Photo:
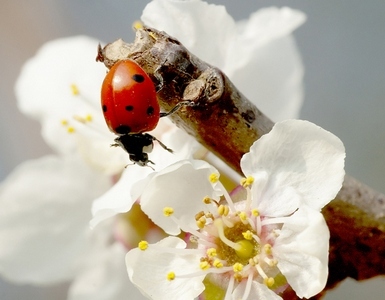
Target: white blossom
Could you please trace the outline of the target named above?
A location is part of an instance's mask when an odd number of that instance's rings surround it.
[[[138,180],[155,176],[150,168],[129,165],[128,155],[121,149],[110,146],[116,136],[109,131],[104,121],[100,103],[100,88],[107,69],[101,64],[95,62],[98,40],[82,36],[54,40],[46,44],[25,64],[17,81],[15,89],[20,111],[41,122],[43,138],[57,154],[22,164],[0,187],[0,203],[1,207],[0,238],[3,246],[0,252],[0,274],[9,280],[20,283],[47,284],[68,280],[72,280],[68,296],[71,300],[100,299],[121,299],[127,294],[139,300],[140,295],[135,293],[124,277],[125,267],[122,261],[126,248],[116,233],[118,214],[127,212],[141,193],[138,184],[135,190],[130,189]],[[259,90],[267,97],[264,89],[276,92],[282,86],[281,94],[287,93],[288,107],[277,102],[274,111],[284,110],[296,114],[301,103],[302,87],[298,82],[302,80],[302,68],[290,32],[301,23],[301,14],[295,13],[299,19],[293,18],[286,33],[276,33],[261,39],[265,53],[258,61],[272,61],[292,55],[285,68],[281,64],[278,69],[286,70],[279,76],[272,72],[266,75]],[[161,121],[156,131],[156,137],[174,150],[176,154],[171,154],[156,145],[150,159],[157,164],[153,167],[159,170],[180,159],[190,158],[197,145],[195,141],[166,121]],[[280,43],[289,46],[280,55],[269,56],[269,39],[278,41],[287,34]],[[232,60],[224,59],[221,67],[237,82],[237,68]],[[230,57],[235,45],[229,43],[221,46],[221,51]],[[256,77],[253,69],[243,69],[239,66],[240,73],[247,77]],[[189,33],[196,44],[204,45],[208,39],[201,33],[201,43],[193,35],[194,30]],[[199,32],[204,32],[212,25],[206,22]],[[92,232],[87,226],[93,213]],[[159,9],[156,15],[168,18]],[[192,1],[191,5],[201,5],[201,1]],[[235,30],[243,32],[238,23]],[[277,77],[286,78],[277,83]],[[193,290],[200,289],[200,283]],[[292,101],[294,93],[297,98]],[[172,246],[177,242],[171,240]],[[271,94],[272,99],[277,97]]]
[[[208,300],[213,289],[223,290],[224,299],[282,299],[278,296],[289,284],[300,298],[313,296],[321,291],[326,284],[328,268],[329,231],[320,209],[336,196],[343,182],[345,150],[341,141],[332,134],[309,122],[296,120],[288,120],[276,124],[272,130],[253,144],[249,152],[242,157],[241,166],[246,177],[233,195],[238,201],[232,199],[218,180],[219,174],[213,167],[202,161],[182,161],[164,169],[139,183],[135,191],[141,195],[141,205],[144,212],[169,235],[177,235],[182,231],[190,235],[190,244],[177,237],[168,237],[155,244],[142,241],[137,248],[130,251],[126,257],[128,273],[132,282],[150,299],[193,299],[205,291]]]

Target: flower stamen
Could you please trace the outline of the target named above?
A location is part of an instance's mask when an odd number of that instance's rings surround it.
[[[138,248],[143,251],[147,249],[148,247],[148,242],[146,241],[140,241],[138,244]]]
[[[164,216],[169,217],[172,215],[173,215],[174,211],[175,210],[171,207],[165,207],[163,210],[163,212]]]
[[[210,173],[209,180],[212,184],[213,182],[213,184],[218,182],[219,180],[219,174],[217,173],[212,173],[211,175]]]
[[[71,84],[70,86],[72,95],[77,96],[81,93],[80,92],[76,84]]]
[[[170,271],[167,275],[167,280],[171,281],[174,280],[176,276],[174,272],[172,271]]]

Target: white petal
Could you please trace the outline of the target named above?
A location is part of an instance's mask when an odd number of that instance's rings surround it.
[[[242,157],[241,166],[245,175],[252,175],[258,179],[260,172],[267,173],[268,177],[265,194],[269,195],[274,194],[277,188],[284,189],[291,188],[300,198],[301,203],[318,210],[332,200],[340,189],[344,178],[344,166],[345,150],[341,141],[333,134],[307,121],[293,120],[288,120],[276,124],[270,132],[262,137],[252,145],[249,152]],[[274,197],[270,199],[262,197],[261,201],[273,201],[279,201],[276,206],[287,201],[298,201],[297,197],[291,198]],[[285,196],[286,192],[281,194]]]
[[[306,17],[302,12],[285,7],[281,8],[272,7],[262,9],[252,14],[249,19],[238,23],[238,34],[229,48],[225,65],[222,69],[242,93],[270,118],[275,121],[279,121],[290,118],[297,118],[303,101],[303,80],[304,68],[292,32],[304,22]]]
[[[160,166],[159,170],[178,161],[185,159],[191,159],[194,155],[197,150],[202,147],[192,136],[188,134],[184,131],[173,125],[173,127],[166,131],[161,135],[161,141],[174,151],[168,161],[164,162],[165,158],[161,156],[156,162],[157,165],[159,161]],[[169,152],[162,150],[161,154],[167,153],[168,155]]]
[[[117,183],[114,184],[112,188],[95,200],[92,205],[92,210],[93,218],[90,223],[91,228],[93,228],[101,221],[111,217],[119,213],[123,213],[129,211],[136,200],[138,200],[139,195],[135,197],[131,197],[131,189],[136,182],[141,180],[151,173],[152,173],[152,169],[138,166],[128,166],[122,174]]]
[[[83,124],[73,119],[74,111],[68,113],[67,118],[63,115],[53,114],[41,120],[42,126],[42,136],[49,146],[54,149],[59,153],[65,155],[75,153],[80,154],[84,161],[96,170],[96,171],[111,175],[115,174],[121,171],[128,162],[128,156],[123,149],[111,146],[115,137],[112,133],[108,132],[107,127],[104,120],[97,120],[99,111],[92,114],[94,119],[91,124]],[[70,124],[63,126],[60,122],[63,118]],[[69,132],[67,128],[73,128],[74,131]],[[85,111],[82,115],[86,115]]]
[[[107,299],[111,300],[130,299],[145,299],[138,289],[129,281],[125,264],[125,257],[127,250],[121,244],[117,243],[111,244],[111,237],[113,222],[109,222],[108,226],[104,222],[95,228],[92,232],[87,252],[81,263],[81,267],[78,273],[70,287],[68,294],[68,300],[103,300]]]
[[[95,59],[97,48],[99,41],[85,36],[79,36],[75,37],[63,38],[48,42],[40,48],[35,57],[31,58],[23,67],[20,75],[16,83],[15,90],[18,100],[19,107],[21,111],[36,118],[40,118],[49,115],[54,112],[67,111],[69,106],[76,107],[81,101],[72,95],[71,89],[71,85],[75,84],[84,98],[88,100],[88,104],[95,108],[100,108],[100,90],[101,84],[105,75],[105,67],[100,63],[96,63]]]
[[[93,227],[101,221],[120,213],[129,211],[133,203],[138,200],[143,191],[146,187],[147,182],[155,175],[151,168],[132,165],[128,165],[118,182],[106,193],[94,201],[92,208],[92,212],[94,217],[89,225]],[[194,139],[183,131],[173,126],[163,132],[157,131],[160,138],[169,148],[173,149],[173,153],[166,151],[155,141],[154,150],[150,153],[150,158],[155,163],[154,168],[160,170],[182,159],[192,158],[193,154],[199,145]]]
[[[170,35],[176,38],[190,51],[201,59],[218,67],[222,67],[226,58],[228,45],[234,39],[236,32],[236,28],[234,20],[227,12],[224,6],[211,4],[198,0],[180,1],[160,0],[156,0],[149,3],[144,10],[141,19],[147,25],[166,32]]]
[[[252,282],[251,285],[250,294],[249,292],[248,297],[245,299],[271,300],[278,300],[283,299],[280,297],[271,290],[264,285],[257,282]],[[234,290],[232,294],[232,299],[234,300],[243,299],[247,281],[243,280]]]
[[[163,216],[163,209],[166,207],[172,207],[174,211],[173,217],[177,218],[181,226],[187,230],[189,228],[197,229],[195,216],[198,212],[206,209],[205,205],[202,201],[205,196],[218,199],[218,193],[213,187],[209,180],[209,176],[213,173],[218,173],[215,169],[207,163],[202,161],[189,161],[185,160],[176,163],[164,169],[152,177],[145,187],[140,199],[142,209],[152,220],[156,224],[168,233],[175,235],[180,233],[180,227],[169,217]]]
[[[278,261],[278,267],[290,284],[300,298],[304,297],[308,298],[320,292],[325,286],[328,274],[328,266],[329,230],[321,213],[305,206],[295,212],[283,226],[280,235],[276,240],[274,247],[274,254]]]
[[[47,143],[59,153],[64,154],[80,153],[85,161],[99,171],[103,171],[107,174],[113,174],[120,171],[126,163],[127,157],[121,149],[111,148],[114,136],[108,129],[103,116],[100,101],[100,91],[102,82],[106,72],[105,67],[100,63],[96,63],[94,59],[99,41],[85,36],[74,37],[58,39],[47,43],[39,50],[35,57],[31,58],[23,67],[15,87],[19,107],[22,112],[39,120],[42,124],[42,134]],[[71,86],[76,85],[79,93],[73,93]]]
[[[237,26],[239,37],[243,42],[243,44],[252,43],[252,48],[256,47],[260,47],[282,37],[288,36],[306,21],[306,16],[303,12],[286,7],[279,8],[275,7],[269,7],[267,8],[263,8],[251,14],[248,20],[237,22]]]
[[[292,214],[299,206],[301,202],[301,199],[295,189],[289,186],[281,186],[279,180],[269,180],[269,178],[263,179],[259,178],[258,180],[255,180],[255,186],[253,183],[252,192],[253,202],[252,206],[258,208],[259,212],[264,216],[273,217],[286,216]],[[283,200],[290,199],[287,201]]]
[[[149,245],[148,249],[143,251],[137,248],[127,252],[126,259],[127,270],[131,281],[146,295],[150,298],[156,300],[168,300],[193,299],[203,292],[204,288],[203,281],[205,275],[180,277],[177,276],[193,274],[200,271],[199,264],[201,254],[186,254],[174,253],[173,248],[185,249],[186,243],[182,240],[175,237],[168,237],[156,244],[156,248]],[[172,271],[176,276],[175,280],[167,281],[167,274]]]
[[[86,234],[90,217],[91,200],[109,187],[108,179],[93,172],[78,159],[62,158],[49,156],[36,160],[27,162],[19,166],[2,184],[0,191],[0,252],[0,271],[3,276],[12,281],[40,284],[56,282],[69,279],[74,275],[74,268],[86,245]]]
[[[287,36],[274,41],[258,49],[247,49],[254,50],[254,55],[243,65],[239,65],[239,61],[235,60],[228,60],[228,66],[223,70],[239,90],[267,116],[274,121],[280,121],[291,118],[298,118],[303,101],[304,95],[303,81],[304,71],[304,67],[294,40],[292,36]]]

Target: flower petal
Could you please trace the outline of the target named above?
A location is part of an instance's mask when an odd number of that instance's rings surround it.
[[[129,165],[123,172],[117,183],[106,193],[94,201],[92,208],[93,218],[89,224],[92,228],[101,221],[117,214],[129,211],[133,203],[138,200],[144,189],[147,183],[153,176],[153,171],[149,168]],[[173,126],[162,132],[158,131],[157,133],[165,144],[172,149],[176,150],[172,153],[165,151],[156,141],[151,155],[151,159],[155,162],[154,168],[160,170],[182,159],[192,158],[193,154],[199,145],[194,139],[183,131]],[[135,184],[135,189],[131,189]],[[142,180],[147,177],[147,180]],[[136,182],[141,181],[141,184]]]
[[[270,300],[278,300],[283,299],[275,293],[264,285],[254,281],[251,284],[251,288],[247,298],[246,299]],[[234,300],[243,299],[244,293],[246,289],[247,280],[244,280],[240,282],[240,283],[234,290],[232,294],[232,299]]]
[[[204,288],[203,281],[205,275],[179,277],[179,276],[193,274],[201,271],[199,267],[199,262],[201,255],[197,249],[197,254],[193,254],[186,250],[187,254],[180,254],[180,251],[174,251],[173,248],[184,249],[187,244],[182,240],[176,237],[168,237],[153,245],[157,247],[150,245],[144,252],[138,248],[129,251],[126,256],[126,264],[130,280],[146,295],[150,298],[156,300],[168,300],[193,299],[203,292]],[[166,275],[170,272],[174,272],[176,276],[174,280],[168,280]]]
[[[150,2],[144,9],[141,19],[147,25],[166,32],[170,35],[176,38],[190,51],[201,59],[218,67],[222,67],[226,58],[228,45],[234,39],[236,32],[236,28],[234,20],[227,12],[224,6],[211,4],[198,0],[180,1],[160,0],[156,0]]]
[[[261,201],[267,201],[266,207],[269,205],[278,206],[286,201],[298,201],[299,196],[301,203],[318,210],[332,200],[340,189],[344,178],[344,166],[345,150],[341,141],[333,134],[307,121],[293,120],[288,120],[276,124],[270,132],[262,137],[251,146],[250,151],[241,158],[241,166],[245,176],[252,175],[258,179],[261,172],[268,174],[265,195],[273,195],[277,187],[286,191],[281,193],[284,198],[280,197],[262,197]],[[298,196],[286,198],[285,195],[298,195]],[[280,202],[274,205],[272,201]],[[287,194],[286,189],[292,190]]]
[[[328,266],[329,230],[321,213],[305,206],[303,206],[286,221],[279,235],[275,242],[274,249],[274,255],[278,261],[278,267],[287,280],[290,285],[301,299],[303,297],[309,298],[320,292],[325,286],[328,274]]]
[[[180,233],[180,228],[178,224],[186,231],[190,228],[197,229],[195,218],[197,212],[207,209],[206,205],[202,202],[203,198],[207,196],[218,200],[219,191],[214,190],[213,186],[209,180],[209,176],[213,173],[218,173],[215,168],[203,161],[191,161],[185,160],[176,163],[166,168],[159,172],[150,179],[146,185],[139,183],[142,188],[143,192],[140,199],[142,209],[151,219],[156,224],[168,233],[175,235]],[[173,216],[179,220],[177,225],[172,218],[166,217],[162,214],[165,207],[171,207],[175,210]]]
[[[94,59],[99,41],[85,36],[78,36],[76,37],[62,38],[48,42],[41,47],[35,56],[25,63],[16,83],[15,90],[18,100],[19,107],[22,112],[35,118],[39,119],[49,115],[55,112],[68,111],[68,107],[73,107],[76,113],[76,107],[83,106],[71,90],[71,86],[75,84],[80,92],[88,101],[88,105],[96,109],[100,109],[100,87],[105,75],[105,67],[101,64],[97,64]]]
[[[90,239],[86,257],[81,262],[81,266],[69,289],[68,296],[68,300],[83,300],[126,299],[146,299],[134,285],[129,282],[127,274],[127,270],[125,264],[125,257],[127,250],[119,243],[115,243],[111,244],[111,235],[113,222],[103,222],[93,230]]]
[[[96,174],[89,169],[78,159],[49,156],[37,160],[26,162],[18,167],[1,185],[0,194],[0,244],[0,274],[12,281],[38,284],[57,282],[69,279],[74,275],[75,267],[86,246],[86,236],[90,214],[91,200],[110,187],[108,178]]]
[[[101,221],[117,214],[126,212],[130,210],[133,204],[139,198],[130,197],[131,189],[136,182],[144,178],[153,171],[149,168],[147,168],[136,166],[128,166],[124,171],[118,181],[105,193],[96,199],[95,200],[92,205],[92,210],[93,218],[90,223],[91,228],[93,228]]]
[[[35,57],[26,62],[16,83],[15,90],[20,110],[24,113],[42,122],[42,134],[47,143],[59,153],[64,154],[80,153],[85,161],[99,171],[109,174],[113,174],[121,170],[128,160],[124,152],[110,147],[115,135],[109,131],[103,116],[100,101],[100,88],[107,69],[101,64],[95,63],[94,59],[99,41],[85,36],[64,38],[51,41],[42,46]]]
[[[242,27],[242,31],[230,48],[226,64],[223,70],[242,93],[272,120],[277,121],[298,117],[303,100],[303,84],[304,66],[294,38],[289,30],[293,30],[303,22],[304,15],[297,11],[286,8],[279,9],[275,8],[260,10],[252,15],[248,23]],[[291,11],[291,18],[287,19],[285,15],[287,10]],[[266,17],[270,17],[273,19],[264,23]],[[270,28],[271,22],[274,26]],[[263,22],[266,26],[261,26]]]

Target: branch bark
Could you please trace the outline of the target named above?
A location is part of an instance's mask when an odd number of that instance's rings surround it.
[[[135,42],[131,44],[118,40],[99,49],[97,60],[103,61],[109,69],[116,61],[129,58],[135,60],[150,75],[157,87],[159,103],[166,112],[181,101],[187,100],[194,101],[197,105],[193,107],[186,107],[170,117],[174,122],[241,174],[240,161],[243,154],[247,152],[254,141],[271,130],[274,123],[270,120],[240,93],[225,75],[218,69],[202,61],[187,50],[180,42],[164,33],[148,27],[137,30]],[[385,195],[378,193],[347,175],[342,188],[334,200],[324,208],[322,212],[328,224],[331,234],[329,264],[329,277],[325,290],[312,299],[320,299],[327,289],[331,289],[347,277],[362,280],[385,274]],[[283,299],[298,299],[293,292],[287,291]]]

